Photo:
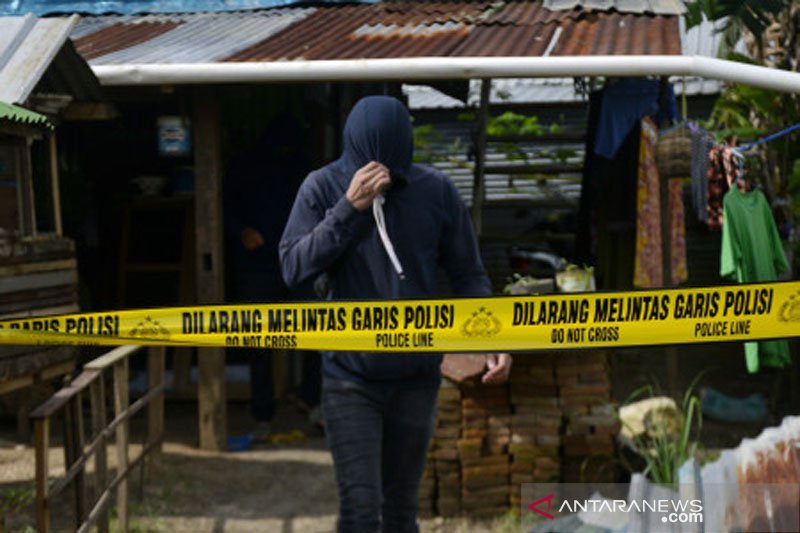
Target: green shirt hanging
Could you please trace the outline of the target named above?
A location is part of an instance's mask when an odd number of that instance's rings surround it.
[[[740,283],[776,281],[780,273],[788,271],[789,267],[770,207],[761,191],[742,192],[734,185],[724,197],[720,276],[733,279]],[[748,372],[759,372],[760,367],[765,366],[782,368],[790,362],[788,343],[784,340],[745,343],[745,353]]]

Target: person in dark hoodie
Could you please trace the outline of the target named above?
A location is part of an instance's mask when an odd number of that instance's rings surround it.
[[[309,169],[303,149],[303,130],[299,120],[287,113],[280,113],[271,119],[258,139],[233,161],[224,181],[224,218],[227,241],[226,246],[233,272],[233,297],[238,302],[275,302],[289,299],[298,300],[316,299],[311,283],[303,284],[293,290],[288,289],[282,278],[279,262],[278,245],[297,191]],[[250,362],[251,412],[256,424],[254,435],[259,440],[265,440],[270,432],[270,425],[275,409],[273,386],[271,350],[240,349]],[[319,353],[304,353],[306,376],[303,385],[304,401],[312,410],[319,404]]]
[[[431,167],[412,164],[413,146],[412,126],[408,112],[398,100],[382,96],[363,97],[350,112],[344,130],[344,148],[340,159],[309,174],[300,188],[279,246],[283,278],[290,287],[321,276],[326,278],[328,299],[410,299],[440,296],[437,271],[440,267],[447,273],[456,296],[482,296],[491,294],[491,285],[481,261],[468,213],[452,181]],[[441,355],[404,355],[357,353],[323,353],[322,371],[323,377],[322,406],[328,441],[333,456],[340,499],[339,531],[417,531],[418,491],[435,422]],[[509,354],[487,355],[486,383],[500,383],[507,379],[511,362]]]

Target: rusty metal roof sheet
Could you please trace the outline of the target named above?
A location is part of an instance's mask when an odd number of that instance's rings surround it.
[[[646,55],[650,54],[669,55],[678,55],[682,54],[678,17],[650,16],[640,16],[612,13],[598,13],[581,18],[566,26],[555,47],[552,54],[557,56],[578,55]]]
[[[95,65],[111,65],[145,63],[251,62],[290,60],[462,56],[524,56],[614,54],[681,54],[678,17],[624,14],[616,12],[546,9],[541,0],[483,2],[454,1],[428,2],[403,0],[368,4],[268,10],[242,13],[213,13],[182,15],[153,15],[142,17],[89,17],[75,31],[79,51]]]
[[[175,15],[152,15],[144,17],[95,17],[87,20],[86,25],[95,31],[83,32],[76,42],[79,51],[94,65],[137,63],[193,63],[218,61],[267,38],[314,12],[314,8],[299,8],[248,12],[226,13],[206,13]]]
[[[264,61],[284,59],[330,59],[396,57],[448,56],[472,29],[474,24],[488,13],[491,7],[490,3],[456,2],[388,2],[378,4],[320,8],[313,14],[276,35],[228,58],[227,61]]]

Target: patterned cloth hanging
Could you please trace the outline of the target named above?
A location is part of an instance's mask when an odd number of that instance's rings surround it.
[[[671,280],[673,286],[684,282],[688,280],[685,214],[683,191],[683,186],[681,178],[671,178],[668,183],[669,193],[670,235],[670,246]]]
[[[656,125],[648,116],[641,120],[641,135],[637,184],[636,252],[635,257],[633,285],[640,288],[658,287],[663,286],[663,265],[659,176],[655,156],[658,137]]]

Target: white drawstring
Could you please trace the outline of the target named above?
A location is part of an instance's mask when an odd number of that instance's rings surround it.
[[[373,200],[373,214],[381,240],[388,256],[401,280],[405,278],[402,266],[397,256],[392,243],[388,235],[386,228],[386,224],[383,209],[383,205],[385,202],[385,198],[381,193]]]

